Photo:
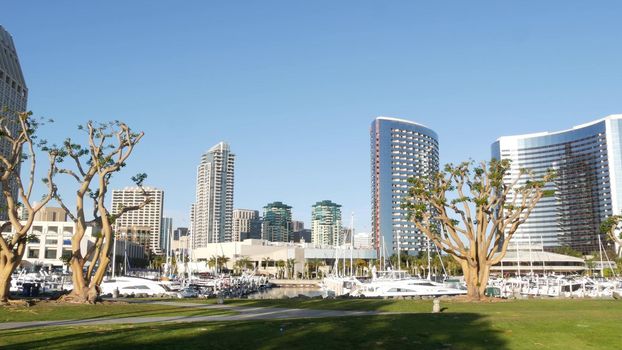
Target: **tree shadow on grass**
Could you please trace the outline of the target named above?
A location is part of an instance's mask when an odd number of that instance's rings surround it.
[[[423,311],[427,312],[432,310],[432,299],[420,300],[415,300],[355,299],[350,298],[346,299],[319,299],[297,298],[291,298],[289,299],[244,299],[234,300],[229,303],[237,306],[258,307],[276,307],[299,308],[334,310],[354,310],[377,311],[399,311],[400,305],[408,305],[414,311],[420,312]]]
[[[41,321],[57,322],[81,320],[84,321],[89,321],[113,318],[148,317],[173,317],[177,316],[182,317],[234,315],[238,313],[233,310],[223,309],[208,309],[199,307],[195,308],[187,307],[175,307],[163,306],[146,309],[131,309],[122,311],[117,308],[110,310],[98,310],[98,314],[93,315],[93,308],[101,308],[107,306],[79,305],[73,305],[69,307],[65,305],[58,305],[59,308],[65,308],[65,313],[61,315],[63,317],[51,317],[55,314],[45,314],[44,317],[37,317],[35,313],[32,317],[25,319],[12,319],[6,322],[18,322]],[[74,313],[70,312],[66,312],[66,309],[70,311],[73,306],[84,309]],[[33,328],[27,325],[16,329]],[[85,315],[83,311],[89,311],[90,315]],[[20,310],[20,312],[30,311],[28,309]],[[36,312],[35,308],[31,309]]]
[[[455,313],[451,314],[407,314],[288,320],[147,324],[115,326],[60,327],[31,330],[29,334],[6,331],[2,337],[3,346],[10,345],[10,349],[113,349],[117,350],[147,348],[151,350],[162,349],[186,349],[199,348],[222,349],[387,349],[404,348],[429,349],[507,349],[507,343],[500,331],[494,329],[488,319],[476,313]]]

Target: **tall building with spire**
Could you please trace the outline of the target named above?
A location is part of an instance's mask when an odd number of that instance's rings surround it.
[[[232,221],[234,186],[234,165],[235,155],[231,153],[229,145],[224,142],[220,142],[207,151],[202,157],[197,170],[196,195],[196,201],[194,205],[192,227],[192,245],[193,249],[205,247],[209,243],[232,242]]]
[[[0,114],[9,118],[13,118],[15,122],[7,124],[13,134],[18,133],[18,126],[15,113],[27,111],[27,103],[28,91],[18,58],[15,46],[11,35],[0,25]],[[5,207],[6,201],[0,190],[0,220],[7,219]],[[0,140],[0,154],[7,156],[10,154],[10,146],[8,141],[4,140]],[[15,197],[17,197],[17,187],[10,189]],[[3,112],[6,107],[8,112]]]
[[[413,254],[428,248],[428,244],[426,236],[417,230],[414,224],[408,220],[408,212],[401,208],[402,201],[408,192],[408,179],[412,177],[423,177],[432,175],[439,170],[439,151],[438,136],[433,130],[414,122],[402,119],[387,117],[378,117],[372,123],[370,132],[371,154],[372,230],[372,241],[374,246],[378,251],[382,243],[384,252],[390,255],[400,250]]]

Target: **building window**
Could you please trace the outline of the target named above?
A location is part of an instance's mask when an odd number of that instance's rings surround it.
[[[39,249],[37,248],[31,248],[28,250],[28,254],[27,257],[29,258],[38,259],[39,257]]]
[[[47,248],[49,249],[45,249],[45,259],[56,259],[57,257],[57,250],[55,249],[51,249]]]

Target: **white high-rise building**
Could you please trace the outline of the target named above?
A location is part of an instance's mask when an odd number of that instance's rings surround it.
[[[329,200],[326,200],[315,203],[312,207],[311,227],[312,233],[312,241],[316,246],[330,245],[334,246],[343,244],[344,242],[341,224],[341,205],[334,203]]]
[[[196,195],[196,201],[194,205],[192,227],[192,245],[193,249],[205,247],[209,243],[227,242],[232,240],[232,219],[234,184],[234,163],[235,155],[230,152],[229,144],[221,142],[207,151],[202,157],[197,170]]]
[[[162,224],[163,202],[164,194],[163,190],[149,187],[140,188],[138,187],[128,187],[121,190],[112,190],[112,215],[116,214],[124,207],[140,205],[144,201],[145,197],[143,193],[143,189],[152,201],[140,209],[127,212],[114,222],[114,227],[118,240],[131,235],[130,239],[141,243],[147,245],[146,248],[157,254],[161,254],[160,237]],[[137,235],[143,235],[146,237],[133,237]]]

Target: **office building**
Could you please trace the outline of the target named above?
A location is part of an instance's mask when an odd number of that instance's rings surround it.
[[[233,209],[232,237],[232,241],[236,242],[248,239],[261,239],[261,224],[259,216],[259,211],[255,210],[241,209]]]
[[[407,181],[412,177],[427,177],[439,170],[439,147],[437,134],[429,128],[411,121],[387,117],[378,117],[372,123],[370,133],[371,148],[372,240],[374,246],[378,251],[383,243],[387,256],[396,253],[397,249],[413,254],[427,247],[427,240],[423,233],[419,232],[413,223],[408,220],[407,211],[401,208],[402,201],[408,192],[409,185]]]
[[[34,216],[34,221],[38,221],[64,222],[67,221],[67,214],[63,208],[55,207],[42,207]]]
[[[586,254],[599,250],[599,235],[602,242],[606,244],[606,239],[600,232],[600,224],[608,215],[622,215],[622,115],[612,115],[605,118],[557,132],[544,132],[522,135],[500,137],[492,146],[492,157],[496,159],[508,159],[512,161],[510,171],[504,182],[509,183],[515,180],[521,169],[530,169],[537,176],[541,176],[549,169],[554,170],[558,176],[544,188],[553,191],[554,195],[542,197],[525,223],[520,226],[512,239],[512,243],[523,246],[532,246],[538,244],[548,250],[561,246],[568,246]],[[507,201],[512,201],[515,193],[510,193]],[[523,179],[518,185],[525,184]]]
[[[308,243],[312,241],[312,230],[310,229],[306,229],[302,229],[297,231],[293,231],[291,235],[290,236],[290,241],[292,241],[295,243]]]
[[[171,244],[173,232],[173,219],[169,217],[163,217],[162,222],[160,236],[160,246],[162,251],[165,255],[169,256],[171,251]]]
[[[28,92],[14,43],[11,35],[0,25],[0,114],[7,117],[11,122],[5,124],[14,136],[19,132],[19,125],[17,121],[16,113],[27,111],[27,104]],[[12,152],[10,143],[6,140],[0,139],[0,154],[9,159]],[[7,219],[6,199],[0,190],[0,220]],[[17,198],[17,186],[11,186],[11,192],[14,198]],[[9,110],[6,112],[2,111],[5,107]],[[18,167],[17,173],[21,172]]]
[[[47,268],[67,269],[66,260],[72,253],[72,238],[76,229],[76,225],[73,221],[53,220],[39,220],[35,219],[27,234],[29,239],[25,247],[24,255],[19,266],[32,270],[40,268],[49,269]],[[121,241],[116,241],[117,245],[116,253],[117,251],[116,262],[122,262],[125,254],[133,267],[139,263],[146,260],[145,255],[144,248],[132,243],[126,244]],[[101,232],[100,228],[91,225],[87,225],[84,236],[80,243],[80,248],[83,253],[95,244],[97,237],[94,233]],[[3,233],[6,240],[15,233],[14,228],[10,227],[8,231]],[[43,208],[42,210],[49,209],[48,212],[52,213],[61,208]]]
[[[179,237],[184,237],[189,235],[189,231],[187,227],[177,227],[173,232],[173,240],[178,240],[181,238]]]
[[[262,239],[272,242],[289,242],[291,233],[291,207],[281,202],[268,203],[264,208],[264,212],[262,226]]]
[[[295,232],[304,230],[304,223],[303,221],[299,221],[293,220],[292,223],[292,231]]]
[[[341,230],[341,205],[334,203],[329,200],[325,200],[315,203],[312,207],[311,223],[312,237],[312,243],[317,246],[335,246],[340,245],[344,242]]]
[[[363,232],[359,232],[354,234],[354,247],[357,248],[370,248],[373,246],[370,233]]]
[[[221,142],[207,151],[202,157],[197,169],[196,200],[194,206],[192,222],[192,249],[203,247],[209,243],[232,241],[232,221],[234,186],[234,161],[235,157],[227,143]]]
[[[145,245],[146,249],[151,251],[156,254],[162,254],[161,239],[162,219],[164,195],[163,190],[150,187],[128,187],[121,190],[112,190],[112,199],[111,212],[113,215],[119,213],[124,207],[137,206],[141,205],[145,199],[145,195],[150,198],[150,202],[140,209],[126,212],[114,222],[114,228],[118,239],[124,239],[127,235],[131,241],[140,243]]]

